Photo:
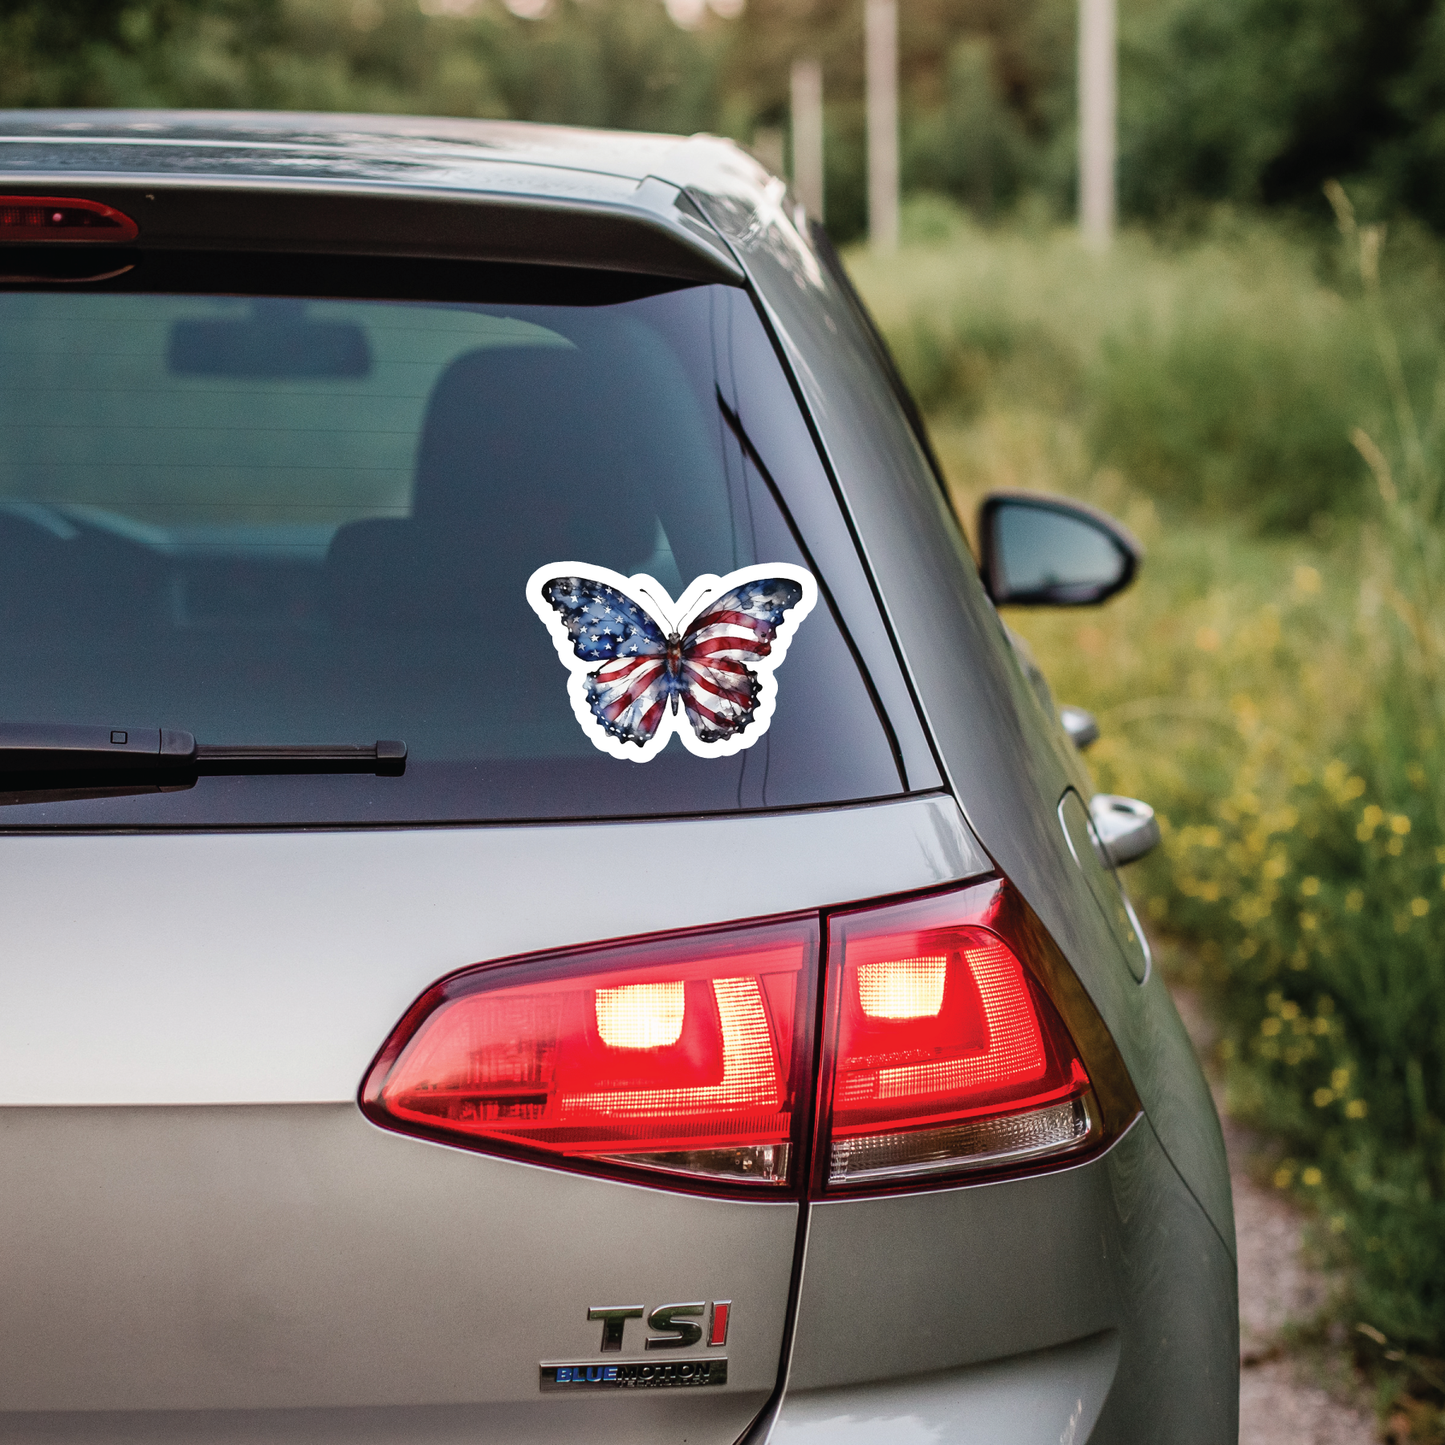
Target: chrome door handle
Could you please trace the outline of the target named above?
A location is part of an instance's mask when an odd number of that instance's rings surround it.
[[[1080,707],[1065,704],[1059,707],[1059,720],[1064,730],[1077,749],[1084,750],[1099,738],[1100,732],[1097,721],[1092,713]]]
[[[1117,795],[1099,794],[1094,796],[1089,805],[1091,818],[1109,863],[1118,868],[1144,856],[1161,842],[1161,833],[1152,808],[1142,801]]]

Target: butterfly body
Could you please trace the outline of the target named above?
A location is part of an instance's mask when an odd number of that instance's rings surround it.
[[[781,663],[794,630],[816,601],[816,585],[810,573],[789,564],[758,565],[721,576],[699,576],[676,603],[655,580],[642,574],[627,579],[607,569],[560,562],[537,570],[526,585],[529,602],[551,631],[561,659],[570,672],[569,691],[577,719],[594,744],[616,757],[648,762],[676,732],[687,750],[704,757],[728,756],[756,741],[767,730],[776,694],[775,668]]]
[[[682,671],[682,640],[679,633],[673,632],[668,635],[667,642],[666,663],[671,710],[674,714],[678,711]]]

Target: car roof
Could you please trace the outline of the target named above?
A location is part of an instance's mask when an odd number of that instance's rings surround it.
[[[730,194],[740,200],[763,201],[769,175],[730,141],[704,135],[689,137],[495,120],[298,112],[130,110],[0,110],[0,175],[73,179],[96,177],[222,183],[246,179],[364,189],[376,187],[542,194],[563,201],[592,201],[629,192],[649,177]]]

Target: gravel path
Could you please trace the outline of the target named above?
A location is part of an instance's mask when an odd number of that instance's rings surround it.
[[[1309,1378],[1322,1372],[1319,1359],[1300,1359],[1281,1347],[1278,1334],[1287,1323],[1308,1321],[1326,1301],[1327,1283],[1300,1258],[1303,1219],[1284,1197],[1253,1182],[1243,1168],[1248,1139],[1227,1122],[1226,1143],[1230,1150],[1239,1258],[1242,1372],[1240,1403],[1240,1445],[1374,1445],[1378,1438],[1371,1415]]]
[[[1258,1147],[1249,1134],[1224,1117],[1224,1134],[1230,1160],[1238,1242],[1242,1361],[1240,1407],[1240,1445],[1377,1445],[1379,1437],[1366,1401],[1352,1386],[1342,1350],[1330,1359],[1317,1351],[1292,1351],[1280,1335],[1288,1325],[1308,1322],[1326,1302],[1329,1282],[1302,1257],[1303,1217],[1282,1194],[1254,1182],[1249,1173],[1249,1156]],[[1206,1054],[1210,1028],[1192,994],[1176,989],[1176,1001],[1195,1044]],[[1321,1380],[1338,1379],[1339,1387],[1327,1389]]]

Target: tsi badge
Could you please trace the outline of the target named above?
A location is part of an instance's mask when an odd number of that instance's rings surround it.
[[[595,1306],[588,1309],[587,1319],[602,1322],[599,1353],[622,1352],[627,1321],[645,1318],[649,1334],[643,1342],[646,1352],[684,1349],[704,1343],[703,1317],[707,1320],[705,1347],[718,1350],[726,1345],[730,1320],[731,1301],[669,1303],[649,1311],[643,1306]],[[593,1363],[543,1363],[540,1367],[540,1387],[543,1391],[695,1387],[727,1384],[727,1358],[706,1354],[682,1359],[650,1359],[639,1362]]]

